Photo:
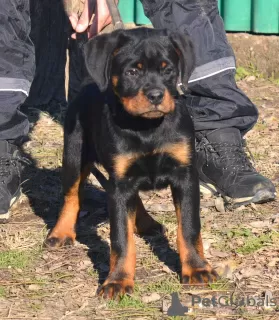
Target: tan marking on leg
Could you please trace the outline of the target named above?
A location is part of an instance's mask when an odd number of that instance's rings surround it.
[[[201,233],[198,237],[196,243],[190,246],[188,245],[183,236],[183,231],[181,213],[181,209],[179,205],[175,205],[177,217],[178,224],[177,235],[177,245],[180,257],[181,264],[181,268],[182,282],[184,279],[188,279],[187,284],[194,285],[203,285],[211,281],[215,281],[218,276],[211,266],[205,261],[204,257]],[[200,267],[192,266],[189,262],[192,255],[196,255],[197,260],[200,258]]]
[[[126,274],[127,274],[129,279],[134,279],[135,274],[136,258],[136,251],[134,234],[135,222],[135,217],[136,219],[135,212],[133,212],[129,213],[129,214],[127,226],[127,253],[123,263],[122,271]]]
[[[188,246],[184,238],[183,233],[182,219],[181,214],[181,210],[179,205],[175,205],[177,220],[178,224],[177,231],[177,248],[179,253],[182,269],[182,274],[185,274],[185,271],[187,274],[188,268],[190,268],[190,267],[187,262],[188,259],[190,254]],[[187,268],[187,272],[186,270]]]
[[[115,269],[117,262],[117,256],[116,252],[115,252],[112,250],[111,249],[110,256],[110,273],[112,273]]]
[[[110,272],[108,277],[105,281],[100,290],[99,295],[103,295],[107,298],[112,298],[117,295],[120,296],[126,293],[131,293],[132,290],[133,292],[136,261],[136,254],[134,234],[135,222],[135,212],[129,212],[127,219],[127,240],[126,255],[119,258],[114,251],[111,251],[110,262]]]
[[[203,244],[202,240],[201,233],[200,233],[195,246],[200,257],[203,258],[204,258],[204,253]]]
[[[125,257],[118,257],[118,255],[112,250],[111,249],[110,260],[110,274],[111,274],[115,271],[120,272],[126,274],[130,279],[130,277],[134,278],[136,259],[136,252],[134,235],[135,221],[136,215],[135,217],[135,212],[131,212],[128,214],[127,221],[127,244],[126,253]]]
[[[61,211],[57,222],[54,228],[48,238],[56,237],[62,240],[68,237],[74,241],[76,236],[75,230],[74,230],[80,208],[80,191],[79,193],[80,184],[85,181],[87,177],[90,173],[91,165],[87,165],[77,180],[69,190],[67,194],[64,197],[64,204]]]

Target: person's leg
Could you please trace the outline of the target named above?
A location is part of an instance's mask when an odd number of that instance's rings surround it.
[[[18,197],[20,193],[20,185],[21,159],[17,145],[21,144],[24,137],[28,134],[29,126],[27,116],[21,112],[20,107],[23,103],[28,95],[34,73],[35,58],[33,45],[29,38],[30,29],[29,0],[0,0],[0,19],[1,23],[0,34],[0,181],[0,222],[8,219],[9,215],[9,209]]]
[[[151,20],[155,28],[166,28],[175,32],[178,31],[189,34],[193,42],[196,55],[196,67],[189,81],[190,94],[186,96],[185,101],[193,117],[196,131],[197,145],[198,167],[201,183],[205,187],[213,191],[217,191],[234,202],[240,204],[252,202],[263,202],[275,198],[275,189],[273,185],[268,179],[257,173],[248,160],[243,149],[243,135],[253,127],[257,120],[258,114],[256,107],[238,87],[235,82],[235,59],[233,51],[227,40],[222,19],[219,14],[217,0],[156,0],[152,1],[142,0],[145,13]]]
[[[83,33],[77,35],[77,39],[69,38],[69,48],[68,46],[69,54],[69,72],[68,95],[68,104],[70,104],[74,99],[80,91],[86,72],[85,64],[82,47],[88,40],[87,34]]]
[[[25,107],[31,106],[50,113],[52,117],[59,118],[61,111],[66,108],[65,85],[65,76],[66,54],[68,43],[68,38],[69,20],[64,11],[62,0],[29,0],[30,4],[30,10],[31,26],[30,37],[35,46],[36,64],[36,72],[30,90],[29,95],[24,104]]]

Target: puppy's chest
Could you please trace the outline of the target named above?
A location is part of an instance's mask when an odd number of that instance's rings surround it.
[[[190,164],[191,158],[191,152],[189,144],[185,141],[180,141],[173,143],[169,143],[148,152],[133,152],[121,154],[114,157],[114,173],[117,179],[138,183],[140,189],[165,188],[175,171],[182,167],[185,167]]]

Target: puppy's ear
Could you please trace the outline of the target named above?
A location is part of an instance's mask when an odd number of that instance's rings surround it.
[[[110,78],[111,64],[113,53],[118,47],[124,44],[126,38],[123,30],[117,30],[110,34],[103,34],[95,37],[89,40],[84,47],[84,51],[85,63],[87,70],[94,81],[98,86],[101,91],[105,91],[108,86]]]
[[[193,44],[188,35],[179,33],[171,33],[169,36],[172,43],[175,49],[178,54],[180,62],[180,71],[181,81],[186,87],[188,83],[188,81],[195,67],[195,56]]]

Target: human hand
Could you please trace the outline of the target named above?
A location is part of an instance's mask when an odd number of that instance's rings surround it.
[[[85,0],[84,4],[84,8],[82,13],[80,17],[78,17],[77,13],[72,12],[68,13],[71,24],[75,32],[72,36],[72,38],[76,38],[76,33],[80,33],[87,30],[89,39],[90,38],[96,35],[106,26],[111,23],[112,20],[110,14],[106,1],[107,0]],[[95,10],[93,9],[95,4]],[[94,12],[93,21],[92,18]],[[92,24],[90,24],[91,20],[92,20]]]

